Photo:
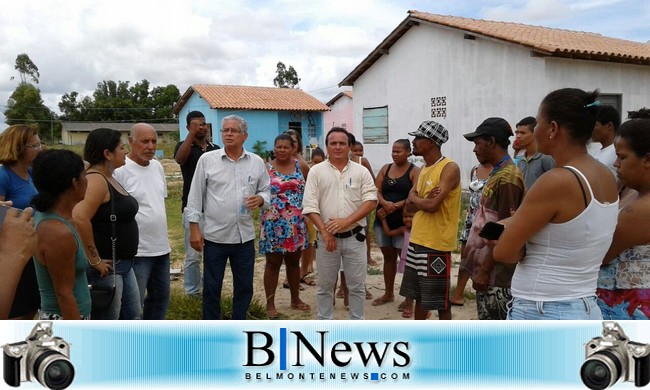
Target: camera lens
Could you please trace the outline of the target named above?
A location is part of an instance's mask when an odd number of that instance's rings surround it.
[[[603,390],[613,385],[620,379],[622,371],[620,362],[616,355],[610,352],[605,350],[596,353],[588,358],[582,366],[580,372],[582,381],[588,388],[596,390]]]
[[[71,363],[66,360],[58,360],[48,365],[45,371],[44,376],[45,386],[52,389],[64,389],[71,383],[74,376],[74,369]]]
[[[61,390],[67,388],[73,381],[75,372],[72,364],[67,357],[57,351],[51,350],[46,350],[39,355],[34,361],[33,370],[34,375],[40,384],[48,388],[55,390]]]

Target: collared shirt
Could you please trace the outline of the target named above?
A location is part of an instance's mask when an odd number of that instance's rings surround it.
[[[186,209],[188,221],[196,223],[200,221],[203,209],[205,219],[203,233],[204,239],[216,243],[231,244],[248,242],[256,237],[251,213],[241,213],[244,195],[260,195],[264,200],[264,207],[268,206],[270,199],[270,179],[263,160],[258,156],[245,150],[237,160],[233,160],[226,155],[225,149],[219,149],[204,154],[199,158],[193,178]]]
[[[368,170],[363,165],[349,161],[341,172],[328,160],[311,168],[307,179],[303,201],[303,215],[314,213],[319,214],[324,222],[333,218],[346,218],[360,208],[365,201],[377,201],[377,189]],[[363,218],[350,226],[350,230],[357,226],[365,226],[367,219]]]
[[[526,159],[525,155],[517,162],[517,166],[522,173],[523,174],[526,190],[527,192],[537,179],[546,172],[554,168],[555,168],[555,161],[551,156],[536,152],[532,157]]]

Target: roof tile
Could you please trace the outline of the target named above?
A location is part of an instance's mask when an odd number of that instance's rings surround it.
[[[279,88],[247,86],[219,85],[195,84],[190,87],[202,97],[212,108],[233,109],[262,110],[268,110],[291,111],[297,110],[304,111],[328,111],[329,109],[326,105],[307,93],[299,89]]]

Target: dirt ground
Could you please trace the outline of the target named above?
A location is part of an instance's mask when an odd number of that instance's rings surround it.
[[[396,296],[395,301],[379,306],[372,306],[373,300],[383,294],[384,290],[383,271],[383,257],[378,247],[373,241],[371,248],[372,258],[378,263],[378,267],[369,267],[369,273],[366,280],[366,287],[373,296],[373,299],[367,300],[365,307],[365,318],[369,320],[406,320],[398,310],[398,305],[404,299],[398,295],[402,275],[398,274],[395,281],[394,291]],[[290,291],[281,287],[284,279],[284,265],[280,273],[280,278],[276,295],[276,309],[281,314],[280,319],[304,320],[316,319],[316,286],[301,285],[305,288],[300,293],[301,300],[311,306],[310,312],[304,312],[290,309]],[[263,279],[265,260],[264,256],[258,255],[255,264],[254,295],[261,303],[266,301],[264,292]],[[452,306],[452,318],[460,320],[470,320],[477,319],[476,300],[466,298],[464,306]],[[161,162],[168,178],[168,185],[179,185],[180,171],[178,164],[173,160],[164,158]],[[348,313],[343,304],[343,299],[336,299],[335,312],[335,319],[348,319]],[[227,266],[223,289],[224,293],[232,292],[232,274]],[[452,287],[456,282],[460,259],[458,254],[453,254]],[[172,288],[182,289],[182,274],[178,274],[172,277]],[[437,319],[437,312],[433,312],[431,319]],[[184,255],[180,254],[171,257],[180,259]],[[312,275],[317,282],[317,269]],[[470,287],[466,287],[466,291],[470,291]]]
[[[379,263],[379,267],[371,267],[366,282],[366,286],[374,298],[366,301],[365,310],[365,319],[370,320],[406,320],[398,310],[398,305],[404,299],[397,294],[401,281],[402,274],[397,275],[394,288],[396,296],[395,301],[379,306],[372,306],[373,300],[383,294],[384,288],[383,273],[379,274],[383,264],[383,258],[379,249],[373,244],[372,251],[372,258]],[[276,295],[276,307],[279,312],[285,315],[290,319],[316,319],[316,287],[303,284],[304,290],[300,292],[300,298],[312,307],[310,313],[303,313],[299,311],[290,309],[290,297],[289,290],[282,288],[281,282]],[[465,298],[465,306],[452,306],[452,318],[458,320],[477,320],[476,301]],[[263,259],[257,259],[255,274],[255,295],[264,303],[263,278],[262,280],[264,264]],[[335,312],[335,319],[348,319],[348,312],[344,307],[342,299],[336,299]],[[460,260],[459,255],[453,254],[454,266],[452,270],[452,285],[454,285],[457,278],[458,266]],[[437,319],[437,312],[433,312],[431,319]],[[281,281],[283,280],[284,269],[281,269]]]

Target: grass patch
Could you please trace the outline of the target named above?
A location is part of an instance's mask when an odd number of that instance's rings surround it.
[[[382,269],[381,268],[373,267],[368,267],[367,274],[368,275],[383,275],[384,273]]]
[[[172,289],[169,308],[166,319],[171,320],[202,320],[202,299],[188,296],[180,289]],[[254,297],[249,308],[247,320],[261,320],[266,319],[266,309],[264,304]],[[232,318],[233,298],[231,295],[222,295],[221,304],[222,317],[225,321]]]

